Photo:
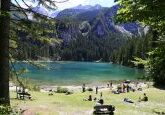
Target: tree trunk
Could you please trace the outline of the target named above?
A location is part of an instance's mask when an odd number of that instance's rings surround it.
[[[10,105],[9,90],[9,35],[10,27],[9,29],[10,25],[10,15],[8,14],[10,9],[10,0],[1,0],[1,7],[0,11],[1,9],[0,20],[0,105]]]

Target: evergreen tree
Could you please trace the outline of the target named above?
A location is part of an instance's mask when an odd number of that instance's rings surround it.
[[[0,47],[0,85],[0,104],[3,105],[10,105],[9,92],[9,44],[10,26],[10,22],[14,20],[15,27],[19,26],[18,25],[24,30],[29,29],[29,27],[32,27],[31,23],[29,23],[30,21],[27,15],[27,12],[32,13],[36,15],[41,18],[46,17],[33,11],[32,8],[33,7],[28,6],[28,5],[25,0],[21,0],[27,8],[22,8],[17,0],[15,0],[15,4],[14,4],[9,0],[1,0],[0,3],[0,40],[1,38]],[[33,0],[34,2],[38,2],[38,5],[42,5],[41,4],[45,7],[49,9],[53,9],[56,8],[55,1],[53,0]],[[16,17],[10,20],[10,12],[13,11],[14,11],[18,13],[23,14],[23,18],[18,17],[20,16],[14,15]],[[32,33],[30,34],[33,35],[37,35],[37,32],[32,30],[28,32]]]
[[[144,26],[148,25],[149,27],[150,25],[150,29],[152,32],[152,41],[151,39],[152,46],[152,50],[149,54],[149,62],[147,66],[149,71],[149,72],[148,76],[155,81],[155,85],[164,85],[165,83],[165,68],[162,67],[165,65],[165,54],[164,50],[165,46],[165,19],[164,21],[165,13],[165,1],[163,0],[115,0],[121,5],[121,9],[118,11],[118,15],[117,18],[119,22],[125,22],[136,21],[140,23]]]
[[[10,13],[9,15],[10,9],[10,0],[1,0],[0,9],[0,93],[1,91],[0,96],[0,104],[7,105],[11,104],[10,103],[9,94],[9,39],[10,23]]]

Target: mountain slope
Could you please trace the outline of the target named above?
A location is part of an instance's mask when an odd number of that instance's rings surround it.
[[[121,36],[126,37],[138,36],[139,32],[140,31],[138,31],[140,27],[139,24],[135,23],[129,23],[118,25],[117,26],[114,22],[114,17],[116,16],[117,10],[118,10],[120,6],[118,5],[116,5],[110,8],[106,8],[99,6],[99,9],[97,5],[96,6],[85,8],[82,6],[78,6],[75,8],[67,9],[62,11],[58,14],[56,18],[60,20],[63,25],[68,26],[64,29],[59,29],[59,36],[63,39],[65,40],[69,38],[70,39],[71,37],[74,38],[75,34],[81,34],[82,30],[81,32],[80,26],[84,26],[84,28],[90,28],[89,32],[95,36],[100,37],[100,38],[105,37],[117,35]],[[86,27],[82,24],[85,22],[89,24],[85,24],[89,26],[91,27]]]
[[[102,7],[100,5],[90,6],[91,5],[85,6],[79,5],[79,6],[61,11],[60,12],[56,11],[51,14],[52,17],[56,16],[56,37],[61,39],[64,41],[60,45],[51,48],[49,47],[46,48],[47,54],[51,54],[52,59],[56,60],[56,57],[60,57],[59,59],[65,60],[82,61],[92,61],[102,59],[102,61],[111,61],[115,63],[128,64],[132,60],[132,56],[138,55],[138,57],[144,56],[145,52],[143,52],[144,45],[142,43],[143,39],[137,40],[139,39],[134,39],[142,36],[147,33],[147,29],[145,29],[145,33],[138,23],[127,23],[119,25],[115,24],[115,17],[120,6],[116,5],[110,8]],[[45,10],[41,8],[34,8],[35,11],[42,14],[47,15]]]
[[[62,11],[58,14],[56,18],[60,20],[57,24],[57,30],[59,38],[63,39],[63,42],[60,54],[63,60],[91,61],[96,60],[102,59],[104,61],[112,61],[116,63],[128,64],[129,62],[130,64],[129,59],[131,59],[131,56],[136,55],[136,51],[139,51],[137,50],[132,50],[134,49],[136,42],[140,43],[137,39],[137,41],[132,40],[132,38],[137,38],[143,35],[143,30],[138,23],[129,23],[121,24],[119,25],[115,24],[115,17],[117,13],[117,10],[121,7],[118,5],[116,5],[110,8],[107,8],[96,5],[97,6],[84,6],[80,5],[78,6],[70,9],[66,9]],[[122,50],[121,49],[126,45],[130,45],[129,46]],[[126,51],[129,50],[131,51]]]

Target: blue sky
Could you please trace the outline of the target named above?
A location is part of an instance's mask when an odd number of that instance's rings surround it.
[[[58,10],[62,10],[68,8],[74,7],[80,4],[85,5],[92,5],[99,4],[105,7],[110,7],[114,5],[114,3],[115,5],[114,0],[68,0],[67,2],[55,4],[58,6]],[[32,6],[35,6],[37,4],[30,2],[32,0],[25,0],[27,3],[28,4]],[[20,3],[22,7],[26,7],[25,6],[21,0],[16,0],[20,2],[18,3]],[[64,1],[62,0],[56,0],[59,1]],[[13,1],[15,0],[11,0]]]

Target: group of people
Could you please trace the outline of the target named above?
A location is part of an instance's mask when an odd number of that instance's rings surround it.
[[[123,82],[119,85],[117,87],[115,90],[112,90],[112,93],[117,94],[124,93],[132,91],[133,92],[138,91],[142,91],[143,90],[141,86],[141,83],[140,85],[137,81],[137,83],[132,83],[131,85],[131,82],[125,82],[127,81]],[[146,84],[145,83],[145,85],[146,85]]]
[[[82,92],[83,94],[86,90],[86,85],[84,83],[82,86]],[[95,88],[95,93],[98,94],[98,91],[99,89],[97,85]],[[102,95],[102,91],[101,94],[99,95]]]
[[[123,84],[116,88],[118,89],[114,92],[112,90],[112,93],[119,93],[117,94],[133,91],[134,93],[135,89],[133,89],[133,88],[129,86],[129,82],[127,83],[124,82]],[[92,95],[88,95],[90,96],[86,99],[83,100],[87,101],[96,101],[96,105],[103,105],[104,104],[104,100],[102,98],[102,92],[100,92],[100,99],[95,98],[97,97],[92,98]],[[144,93],[142,99],[140,96],[138,102],[144,101],[144,102],[148,101],[148,95],[147,97],[146,93]],[[124,98],[124,100],[122,101],[130,103],[134,103],[134,101],[132,101],[132,100],[128,98]],[[107,83],[107,87],[112,89],[113,85],[112,87],[112,83],[111,81],[108,85]],[[83,84],[82,88],[82,92],[85,92],[85,84]],[[96,86],[95,91],[96,94],[98,94],[98,88],[99,90],[98,86]]]
[[[131,88],[128,84],[123,83],[122,85],[117,87],[117,92],[120,93],[130,92]]]
[[[82,99],[85,101],[95,101],[96,103],[96,105],[103,105],[104,104],[104,100],[102,98],[98,99],[96,97],[92,98],[92,95],[88,95],[90,96],[86,99]],[[101,94],[102,96],[102,93]]]
[[[102,98],[103,94],[104,93],[100,92],[100,99],[95,98],[97,97],[92,98],[92,95],[89,95],[88,98],[82,99],[85,101],[95,101],[96,103],[96,105],[103,105],[104,104],[104,100]],[[86,90],[86,85],[84,83],[82,86],[82,92],[83,94]],[[97,85],[95,88],[95,94],[98,94],[98,91],[99,89]]]
[[[25,99],[25,97],[29,98],[30,100],[32,98],[30,92],[29,94],[28,89],[22,88],[18,88],[20,89],[16,89],[17,94],[17,98],[24,99]]]
[[[144,93],[142,99],[140,96],[138,102],[143,102],[141,101],[147,102],[148,100],[148,95],[147,97],[146,93]],[[124,98],[124,100],[122,101],[130,103],[134,103],[134,101],[132,101],[132,100],[128,98]]]
[[[111,88],[112,90],[112,84],[113,86],[112,82],[111,82],[107,84],[107,88]]]

